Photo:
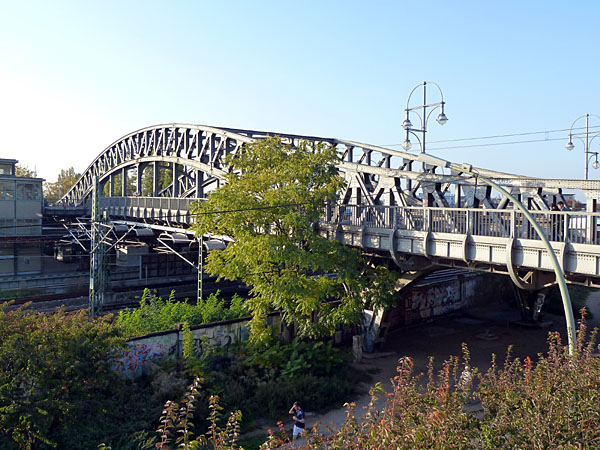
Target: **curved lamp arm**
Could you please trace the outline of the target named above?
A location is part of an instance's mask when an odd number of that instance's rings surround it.
[[[565,314],[567,329],[569,353],[572,357],[576,352],[576,339],[575,324],[570,297],[563,272],[553,249],[544,232],[533,216],[521,202],[498,184],[474,171],[470,164],[461,164],[453,163],[437,157],[422,153],[418,155],[417,159],[423,162],[441,167],[445,167],[460,172],[467,173],[477,178],[484,183],[494,188],[511,200],[516,207],[522,212],[533,227],[543,243],[551,259],[554,270],[561,294],[563,306]]]

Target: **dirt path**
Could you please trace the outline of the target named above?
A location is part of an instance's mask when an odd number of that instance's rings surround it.
[[[471,366],[478,368],[480,372],[487,371],[490,366],[492,354],[496,354],[500,365],[504,362],[509,345],[513,345],[512,356],[522,358],[529,356],[533,357],[547,348],[546,340],[549,331],[559,331],[563,337],[567,337],[564,317],[548,314],[543,317],[548,327],[528,327],[515,324],[521,319],[514,303],[506,303],[490,303],[467,309],[459,313],[398,330],[389,334],[385,344],[379,351],[379,357],[364,358],[358,366],[367,369],[377,368],[378,372],[369,384],[360,386],[361,394],[355,398],[347,400],[356,402],[356,415],[360,416],[371,399],[367,390],[377,382],[381,382],[385,388],[390,388],[390,379],[395,376],[398,359],[407,355],[413,359],[415,373],[425,372],[430,356],[434,358],[436,369],[451,355],[462,355],[461,347],[463,342],[467,344],[471,357]],[[341,406],[323,414],[313,414],[307,404],[306,413],[306,421],[309,428],[318,423],[340,427],[346,418],[346,410]],[[595,316],[591,325],[596,327],[600,322],[600,290],[590,296],[590,308]],[[277,430],[276,424],[272,424],[245,436],[266,436],[269,428]],[[291,421],[283,410],[282,415],[286,428],[291,427]]]

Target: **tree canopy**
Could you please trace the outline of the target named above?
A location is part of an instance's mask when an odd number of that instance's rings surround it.
[[[61,170],[55,182],[48,182],[44,183],[44,198],[57,199],[62,198],[79,179],[82,174],[77,173],[73,167]]]
[[[196,218],[195,229],[198,234],[211,233],[234,238],[225,250],[209,252],[205,269],[210,273],[226,280],[240,280],[252,287],[248,305],[253,314],[251,338],[260,342],[268,332],[264,326],[266,315],[273,310],[279,311],[287,323],[297,323],[300,335],[313,336],[333,333],[337,324],[355,322],[366,304],[388,300],[396,279],[393,272],[368,266],[358,250],[327,240],[314,232],[314,225],[322,214],[327,203],[335,201],[345,184],[336,167],[338,157],[334,148],[323,144],[303,142],[296,148],[285,145],[279,137],[272,137],[246,146],[238,153],[229,157],[230,171],[223,186],[210,193],[207,200],[196,204],[192,209]]]
[[[33,170],[28,168],[28,167],[17,164],[15,167],[15,175],[18,177],[32,178],[36,178],[37,176],[37,172],[34,168]]]

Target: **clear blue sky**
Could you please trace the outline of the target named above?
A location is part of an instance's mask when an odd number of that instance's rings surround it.
[[[595,1],[560,2],[522,1],[417,2],[287,1],[26,1],[0,0],[0,125],[1,138],[0,157],[15,158],[52,181],[60,170],[72,166],[82,172],[105,147],[125,134],[152,124],[179,122],[345,138],[378,145],[402,143],[404,137],[401,125],[408,95],[413,87],[424,80],[438,82],[444,93],[449,121],[443,128],[431,119],[427,138],[432,141],[570,128],[574,119],[587,112],[600,115],[599,60],[597,52],[600,3]],[[581,142],[571,153],[566,151],[567,132],[498,139],[490,142],[530,139],[562,139],[524,144],[430,151],[449,160],[540,177],[582,178],[584,162]],[[439,146],[472,145],[479,141],[435,144]],[[600,136],[593,144],[593,149],[600,152]],[[591,170],[591,178],[600,179],[600,171]]]

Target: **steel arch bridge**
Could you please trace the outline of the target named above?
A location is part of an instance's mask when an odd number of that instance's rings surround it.
[[[240,150],[243,146],[271,135],[277,135],[294,147],[303,140],[333,144],[341,158],[338,168],[348,182],[337,203],[326,208],[318,228],[321,234],[372,253],[388,255],[402,270],[410,271],[433,264],[507,273],[520,288],[533,290],[553,284],[554,278],[548,256],[539,238],[533,234],[525,218],[516,210],[508,199],[470,175],[420,163],[416,154],[341,139],[185,124],[166,124],[142,128],[115,141],[97,156],[78,181],[59,203],[62,208],[82,206],[90,198],[95,178],[99,179],[105,195],[101,202],[112,217],[137,222],[152,220],[188,225],[191,221],[187,210],[190,202],[205,197],[207,193],[219,186],[228,170],[224,157]],[[595,206],[600,195],[600,181],[541,179],[477,168],[478,173],[502,186],[531,210],[551,241],[569,281],[591,285],[600,284],[600,237],[596,228],[600,222]],[[549,212],[549,204],[565,200],[564,190],[579,192],[587,198],[587,211]]]

